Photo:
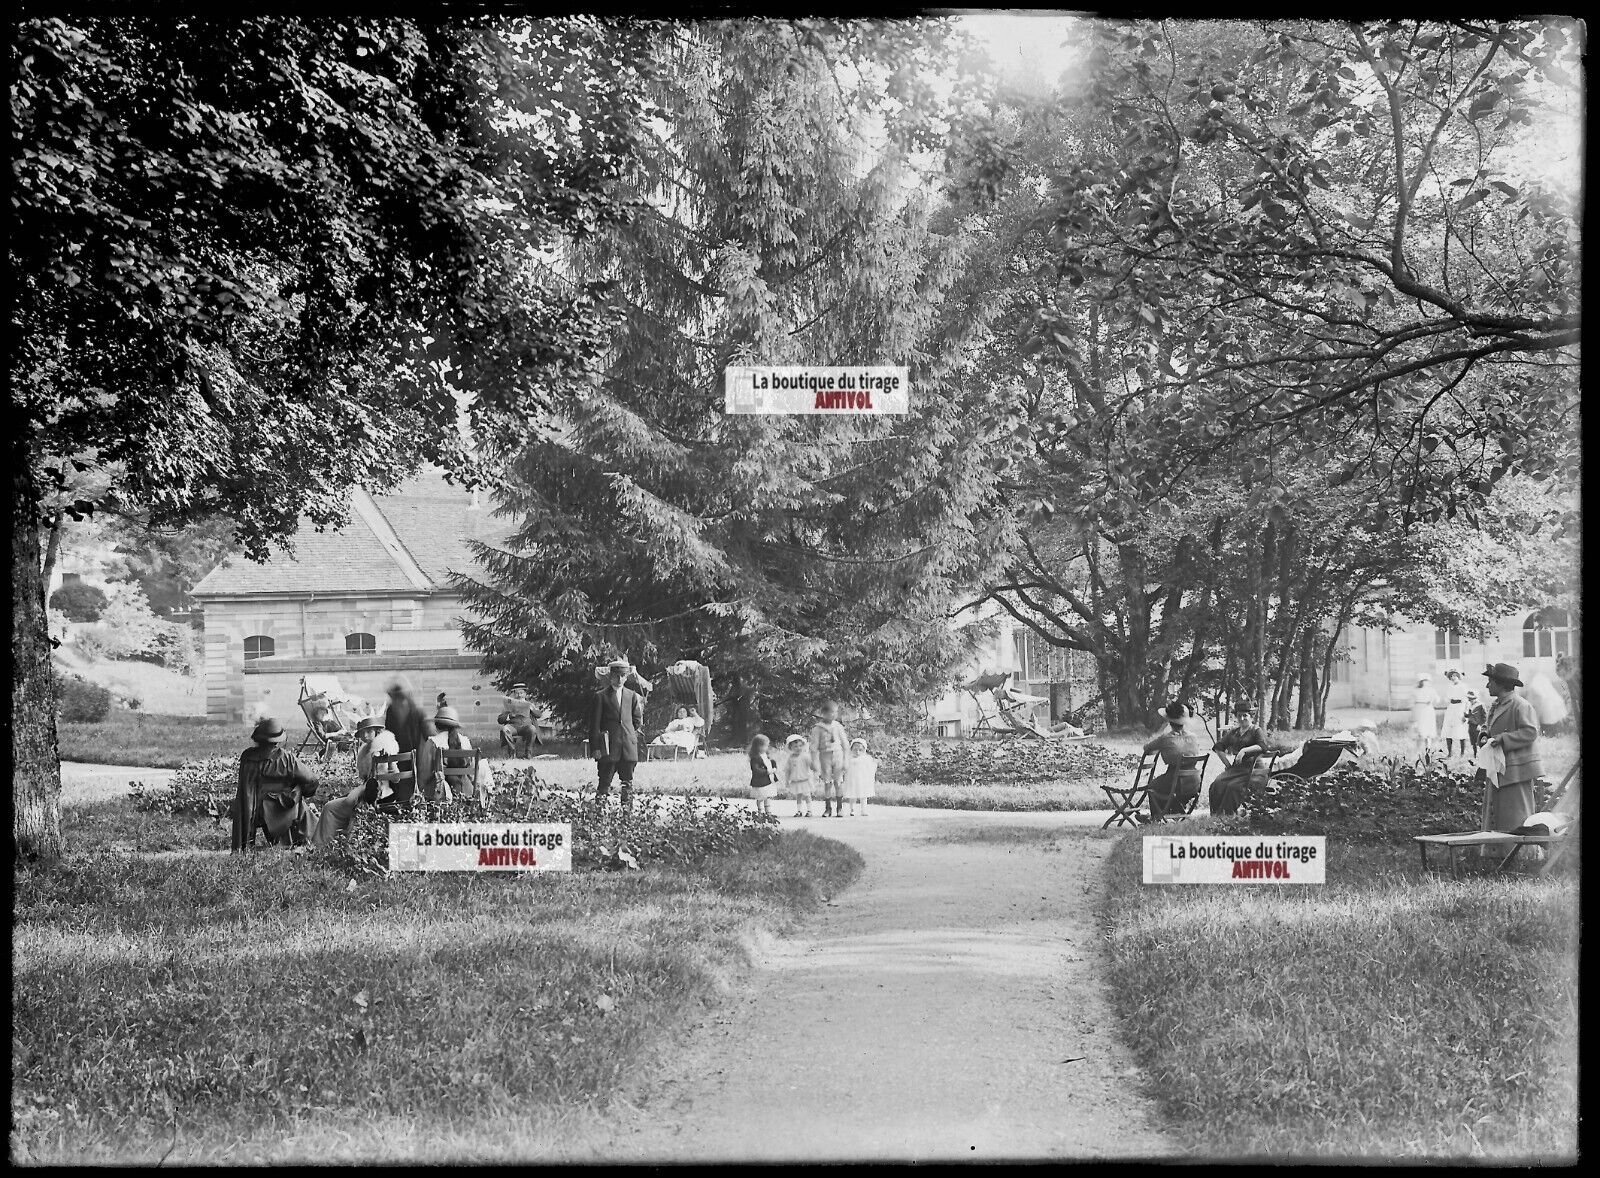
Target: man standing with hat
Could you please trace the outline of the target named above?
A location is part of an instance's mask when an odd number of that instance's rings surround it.
[[[614,776],[620,779],[620,800],[625,809],[631,805],[633,776],[639,755],[639,735],[643,727],[643,703],[639,694],[624,684],[633,669],[624,657],[609,662],[607,683],[597,690],[590,732],[590,746],[597,763],[599,781],[596,798],[598,804],[607,797]]]
[[[1501,751],[1506,759],[1497,783],[1491,783],[1493,803],[1489,829],[1508,832],[1522,826],[1528,815],[1536,811],[1533,782],[1542,775],[1542,767],[1536,746],[1540,733],[1539,723],[1532,704],[1515,690],[1522,685],[1517,666],[1499,662],[1484,668],[1488,692],[1492,698],[1484,730],[1484,743]]]
[[[251,737],[253,744],[241,754],[237,795],[232,807],[230,850],[237,852],[255,846],[256,829],[264,829],[268,844],[300,846],[307,842],[307,827],[313,812],[308,803],[317,790],[318,777],[301,766],[295,755],[283,747],[286,732],[274,718],[264,718],[256,724]]]

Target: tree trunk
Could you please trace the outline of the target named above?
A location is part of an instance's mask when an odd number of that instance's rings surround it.
[[[1316,707],[1319,696],[1317,669],[1315,661],[1315,642],[1316,628],[1314,623],[1308,622],[1303,633],[1299,655],[1299,692],[1296,710],[1295,727],[1300,730],[1313,726]]]
[[[60,553],[62,526],[62,513],[57,511],[53,517],[41,569],[41,584],[47,588]]]
[[[23,441],[17,436],[12,445],[14,469],[13,574],[13,626],[12,771],[14,814],[13,859],[49,862],[59,858],[63,848],[60,827],[60,768],[56,721],[57,696],[46,617],[37,513],[38,503]]]

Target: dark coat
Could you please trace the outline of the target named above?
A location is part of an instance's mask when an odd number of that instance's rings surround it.
[[[608,683],[596,693],[590,732],[590,753],[596,760],[635,761],[639,760],[639,736],[643,726],[643,699],[631,689],[622,687],[620,708]]]
[[[305,801],[315,796],[319,778],[299,764],[296,756],[281,745],[252,745],[241,754],[237,794],[229,813],[232,817],[230,847],[235,852],[254,846],[256,830],[264,831],[268,844],[302,845],[307,841]]]
[[[384,713],[385,728],[394,734],[401,752],[416,752],[431,733],[425,715],[412,699],[404,698],[390,701]]]

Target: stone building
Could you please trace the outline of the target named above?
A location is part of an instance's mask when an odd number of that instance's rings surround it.
[[[422,704],[431,711],[437,693],[444,691],[469,725],[492,724],[501,700],[481,671],[481,657],[465,650],[459,624],[463,609],[448,574],[475,568],[467,540],[497,543],[510,531],[487,504],[430,470],[391,494],[375,497],[358,489],[352,493],[350,522],[338,531],[318,532],[306,524],[294,537],[292,555],[278,550],[263,564],[232,555],[200,581],[190,593],[204,613],[204,670],[207,718],[241,722],[272,714],[292,730],[303,723],[297,704],[303,675],[334,675],[347,693],[381,707],[388,683],[401,673],[410,680]]]

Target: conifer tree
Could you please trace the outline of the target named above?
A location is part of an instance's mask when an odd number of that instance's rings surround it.
[[[671,28],[657,40],[655,133],[627,174],[640,204],[632,220],[567,258],[570,278],[613,283],[615,317],[603,382],[571,399],[554,428],[518,454],[503,499],[518,529],[507,550],[483,550],[485,575],[462,586],[479,620],[467,626],[469,640],[504,677],[536,684],[568,719],[582,721],[595,663],[620,651],[649,674],[680,657],[708,662],[737,740],[760,719],[798,721],[818,696],[888,703],[937,692],[960,650],[946,619],[1008,533],[993,487],[1014,447],[1015,410],[962,376],[962,363],[985,319],[981,304],[950,306],[944,297],[972,241],[916,168],[919,142],[931,131],[961,137],[941,116],[971,97],[958,88],[941,105],[911,84],[949,66],[953,46],[940,22],[899,25],[733,22]],[[726,416],[722,411],[724,367],[736,364],[902,364],[910,367],[911,412],[903,417]]]

